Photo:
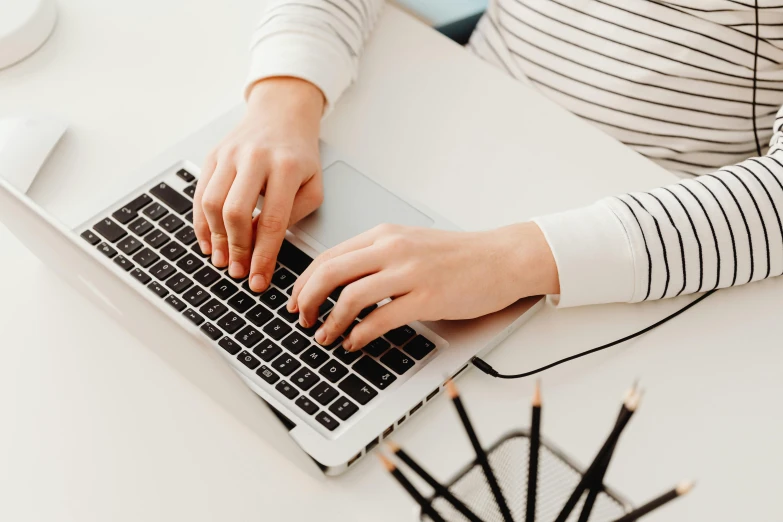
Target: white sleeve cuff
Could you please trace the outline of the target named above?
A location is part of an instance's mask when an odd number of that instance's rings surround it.
[[[352,64],[345,51],[341,52],[315,36],[304,33],[294,33],[286,32],[267,36],[258,42],[251,50],[251,63],[245,89],[245,99],[249,94],[251,87],[257,82],[263,79],[282,76],[300,78],[313,84],[321,90],[326,101],[325,115],[352,81]]]
[[[633,258],[629,238],[621,221],[603,200],[589,206],[535,218],[534,222],[540,227],[553,253],[559,273],[560,295],[553,298],[558,307],[630,301],[634,294],[635,279]]]

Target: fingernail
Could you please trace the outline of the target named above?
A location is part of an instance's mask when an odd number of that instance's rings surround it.
[[[243,274],[243,268],[241,264],[241,263],[235,261],[231,263],[229,270],[229,274],[233,277],[237,278],[242,276]]]
[[[318,343],[323,345],[326,339],[326,333],[323,327],[318,330],[317,331],[314,337],[316,341]]]
[[[300,325],[304,328],[309,328],[309,323],[303,315],[300,315],[299,321]],[[317,334],[316,336],[316,340],[318,340],[317,338]]]
[[[217,250],[213,252],[212,257],[212,261],[214,265],[220,267],[225,265],[226,261],[225,256],[222,251],[218,250]]]
[[[342,344],[342,346],[345,350],[350,352],[353,351],[352,348],[353,344],[351,340],[349,339],[345,339]]]
[[[207,241],[202,241],[199,243],[200,247],[200,248],[203,253],[208,254],[210,251],[211,246],[210,245]]]
[[[287,306],[288,311],[292,313],[298,312],[298,309],[297,302],[292,300],[293,299],[289,299]]]
[[[255,291],[262,291],[265,287],[265,280],[263,276],[257,274],[252,277],[250,284],[251,288]]]

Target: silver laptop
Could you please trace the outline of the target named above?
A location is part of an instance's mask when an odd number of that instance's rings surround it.
[[[385,189],[368,175],[357,171],[344,154],[322,143],[325,198],[323,207],[288,231],[270,288],[260,295],[251,292],[246,279],[232,279],[200,252],[192,226],[192,196],[206,152],[238,122],[243,109],[238,107],[170,149],[138,172],[139,187],[118,201],[106,201],[103,208],[90,209],[91,218],[71,231],[0,179],[0,220],[37,255],[115,318],[119,323],[265,439],[279,428],[269,426],[269,408],[288,430],[288,435],[328,474],[339,474],[351,466],[440,394],[444,381],[465,371],[472,357],[489,351],[525,321],[542,304],[539,298],[523,300],[500,312],[477,320],[413,323],[386,333],[360,352],[349,353],[336,344],[324,347],[313,341],[314,328],[304,329],[283,306],[296,278],[320,252],[381,223],[456,229],[454,225],[421,205]],[[338,290],[321,306],[321,322],[327,316],[339,295]]]

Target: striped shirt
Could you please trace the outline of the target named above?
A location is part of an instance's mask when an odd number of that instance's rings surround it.
[[[561,281],[560,306],[594,303],[656,299],[745,283],[783,273],[783,93],[783,0],[492,0],[466,48],[519,80],[533,85],[548,97],[664,167],[687,178],[671,187],[607,198],[587,207],[537,218],[555,256]],[[358,74],[358,56],[384,4],[383,0],[271,0],[254,34],[249,86],[263,78],[284,75],[304,78],[321,88],[331,108]]]

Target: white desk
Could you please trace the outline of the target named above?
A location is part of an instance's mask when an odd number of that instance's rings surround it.
[[[285,515],[266,513],[257,477],[269,472],[256,439],[126,333],[106,321],[103,314],[48,271],[0,225],[0,519],[19,521],[191,520],[281,520]],[[357,166],[386,184],[410,194],[466,228],[485,228],[590,201],[602,195],[666,183],[670,176],[577,121],[431,31],[424,29],[393,10],[387,10],[366,54],[361,79],[323,129],[325,140],[352,153]],[[777,347],[783,279],[719,293],[674,322],[626,346],[545,373],[544,435],[582,462],[588,462],[613,421],[620,396],[633,379],[641,378],[648,395],[624,437],[607,481],[638,503],[682,478],[697,477],[701,483],[690,497],[652,516],[650,520],[770,520],[776,512],[783,453],[778,446],[783,422],[778,412],[783,351]],[[34,198],[69,223],[81,218],[80,206],[107,191],[119,194],[137,183],[127,177],[137,165],[237,102],[246,65],[246,45],[259,7],[256,0],[228,2],[142,0],[126,3],[62,0],[58,25],[49,43],[30,60],[0,73],[0,113],[34,110],[58,114],[71,122],[73,127],[32,191]],[[499,371],[520,371],[613,339],[652,322],[688,302],[688,298],[663,303],[595,307],[561,311],[548,308],[489,357]],[[356,520],[409,521],[412,504],[371,458],[344,476],[328,483],[340,505],[351,506]],[[531,383],[496,381],[472,371],[460,384],[485,442],[527,421]],[[449,403],[441,398],[395,437],[443,479],[457,467],[453,454],[469,455],[468,445]],[[592,159],[581,165],[571,159],[579,154]],[[519,150],[528,161],[519,165]]]

